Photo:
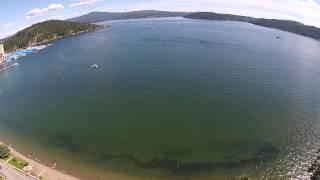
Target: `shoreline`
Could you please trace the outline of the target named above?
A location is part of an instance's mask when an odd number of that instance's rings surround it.
[[[90,162],[84,161],[79,161],[73,158],[69,159],[70,156],[66,157],[64,155],[60,156],[61,154],[56,150],[51,151],[51,148],[47,149],[45,144],[38,143],[34,143],[33,139],[25,139],[15,135],[18,134],[7,134],[5,131],[5,135],[0,133],[0,144],[6,145],[10,150],[11,156],[21,159],[29,163],[28,165],[33,166],[34,173],[33,174],[37,176],[44,170],[47,170],[41,176],[43,180],[92,180],[103,180],[107,179],[126,180],[139,180],[143,179],[154,180],[161,180],[165,179],[162,176],[156,177],[145,174],[126,173],[126,171],[119,171],[114,169],[110,169],[98,168],[91,165]],[[57,163],[55,167],[51,168],[55,162]],[[11,169],[17,172],[21,170]],[[4,161],[8,160],[10,158],[4,159]],[[0,162],[3,162],[3,160],[0,159]]]
[[[54,38],[46,40],[45,40],[42,42],[32,44],[27,46],[23,48],[19,48],[11,50],[8,52],[5,53],[7,54],[20,50],[25,49],[30,47],[43,45],[57,40],[69,37],[80,35],[82,34],[91,32],[99,30],[106,28],[108,28],[112,25],[101,25],[101,27],[95,29],[91,29],[86,31],[81,31],[64,36],[58,36]]]
[[[13,156],[21,159],[27,162],[28,164],[29,165],[33,167],[33,173],[38,177],[42,176],[42,179],[49,180],[80,180],[80,178],[74,176],[60,171],[62,170],[55,169],[53,164],[53,167],[48,167],[50,166],[43,164],[45,163],[38,162],[41,161],[36,158],[34,159],[30,156],[31,155],[27,156],[18,151],[9,144],[4,143],[0,141],[0,144],[8,145],[7,146],[10,150],[10,152]]]
[[[46,46],[46,47],[42,49],[44,49],[52,45],[53,44],[48,44],[51,42],[66,38],[79,35],[86,33],[87,33],[99,30],[110,27],[112,25],[101,25],[100,28],[88,30],[86,31],[80,31],[76,33],[73,33],[69,35],[63,36],[59,36],[55,38],[48,40],[43,41],[43,42],[32,44],[23,48],[15,49],[8,52],[5,54],[13,54],[15,52],[26,49],[39,46]],[[0,69],[0,72],[4,71],[14,66],[11,65]],[[6,63],[5,61],[2,63],[0,63],[0,66],[2,66]],[[18,60],[21,56],[19,56],[19,57],[14,60]],[[0,143],[1,145],[1,141]]]

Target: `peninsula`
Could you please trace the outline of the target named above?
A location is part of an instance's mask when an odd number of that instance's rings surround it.
[[[255,18],[246,16],[242,16],[227,14],[221,14],[210,12],[197,12],[199,13],[194,13],[184,16],[184,18],[195,19],[211,20],[222,21],[235,21],[246,22],[260,26],[277,29],[297,34],[312,38],[318,40],[320,40],[320,28],[313,26],[304,25],[304,24],[299,22],[288,20],[269,19],[259,18]]]
[[[4,48],[6,52],[10,52],[15,50],[50,42],[50,41],[65,37],[95,30],[102,28],[104,26],[94,24],[86,23],[73,22],[58,20],[50,20],[35,24],[25,29],[20,31],[14,35],[3,40]]]

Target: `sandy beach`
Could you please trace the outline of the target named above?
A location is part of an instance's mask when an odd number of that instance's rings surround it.
[[[31,158],[33,157],[28,157],[17,151],[12,147],[9,144],[8,146],[10,149],[11,154],[12,154],[16,157],[28,162],[28,166],[29,165],[33,167],[33,173],[37,176],[41,176],[43,179],[48,180],[79,180],[79,178],[63,173],[59,171],[58,170],[45,165],[33,159]],[[1,142],[0,142],[0,144],[6,144]]]

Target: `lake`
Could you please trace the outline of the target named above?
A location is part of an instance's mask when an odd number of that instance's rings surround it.
[[[52,46],[48,48],[19,60],[20,66],[0,73],[0,139],[11,144],[23,152],[48,162],[56,159],[58,168],[84,179],[144,179],[228,179],[244,175],[256,178],[299,178],[308,176],[307,169],[315,155],[315,151],[319,148],[320,122],[320,42],[299,35],[239,22],[219,22],[173,18],[161,18],[159,19],[119,21],[112,22],[112,27],[55,41]],[[92,69],[90,64],[98,64],[100,68]]]

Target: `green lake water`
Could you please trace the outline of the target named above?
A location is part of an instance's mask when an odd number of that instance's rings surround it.
[[[0,73],[0,139],[12,144],[26,154],[30,154],[46,162],[56,160],[60,169],[85,179],[107,179],[108,173],[112,172],[132,177],[150,177],[167,179],[196,178],[228,179],[242,175],[248,175],[255,178],[299,178],[308,176],[307,169],[319,146],[320,124],[320,42],[298,35],[239,22],[219,22],[170,18],[160,19],[121,21],[112,22],[112,27],[56,41],[48,48],[19,60],[20,66]],[[90,64],[99,64],[99,69],[91,69]]]

